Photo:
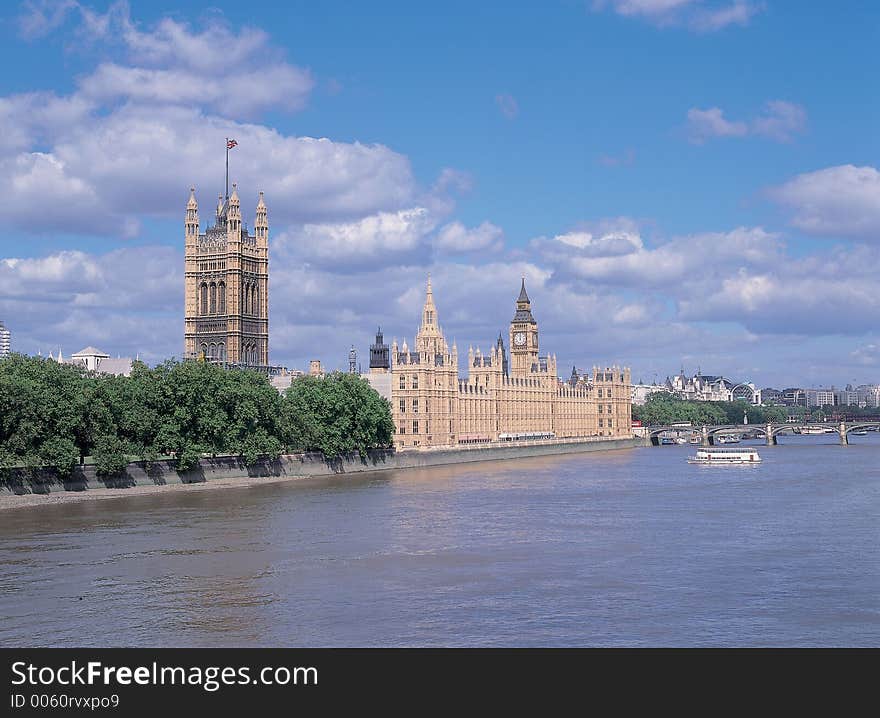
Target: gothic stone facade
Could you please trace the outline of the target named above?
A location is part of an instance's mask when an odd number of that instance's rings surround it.
[[[499,441],[510,435],[527,432],[552,433],[558,438],[603,436],[612,437],[631,437],[630,369],[617,367],[593,368],[592,376],[565,383],[557,377],[556,355],[539,356],[538,328],[523,281],[509,333],[510,353],[509,362],[501,336],[488,355],[470,348],[467,357],[467,379],[459,378],[457,346],[449,347],[440,328],[429,277],[421,324],[411,350],[405,341],[400,348],[395,340],[391,348],[390,374],[392,414],[396,428],[395,445],[400,448],[443,446]]]
[[[220,196],[213,225],[200,235],[198,208],[193,187],[186,209],[185,239],[185,358],[204,358],[209,361],[258,367],[268,366],[268,232],[267,209],[260,191],[253,236],[242,226],[240,203],[236,188],[234,184],[232,195],[225,200]]]

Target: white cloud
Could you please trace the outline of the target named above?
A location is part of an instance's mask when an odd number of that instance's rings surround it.
[[[793,211],[791,223],[800,229],[813,234],[837,237],[850,237],[866,239],[880,239],[880,171],[870,166],[840,165],[798,175],[784,184],[769,191],[770,198]]]
[[[283,64],[213,76],[180,69],[160,69],[121,66],[113,62],[100,65],[96,72],[80,81],[80,86],[83,96],[100,101],[119,99],[127,101],[181,105],[194,105],[223,111],[227,116],[250,117],[269,107],[279,107],[290,110],[302,109],[314,84],[308,73]]]
[[[367,262],[374,262],[386,266],[410,262],[423,265],[429,258],[429,245],[426,237],[435,227],[434,219],[425,207],[417,207],[393,212],[381,212],[351,222],[307,224],[298,229],[292,229],[278,238],[274,244],[282,251],[294,256],[301,256],[312,262],[340,269],[353,267],[364,269]]]
[[[762,5],[744,0],[735,0],[732,3],[711,8],[699,8],[690,19],[690,25],[694,30],[702,32],[710,32],[720,30],[731,25],[747,26],[753,16],[762,10]]]
[[[183,298],[182,253],[167,247],[122,248],[100,255],[79,251],[64,251],[37,258],[0,258],[0,313],[13,333],[13,343],[16,350],[30,353],[56,351],[61,347],[67,355],[93,343],[111,354],[136,355],[155,362],[182,351],[182,337],[179,331],[169,331],[169,327],[179,327],[182,316]]]
[[[453,221],[440,229],[435,237],[434,244],[435,248],[448,252],[459,253],[482,251],[496,251],[502,248],[503,240],[503,229],[486,220],[476,227],[468,228],[458,221]]]
[[[633,252],[642,249],[643,245],[640,235],[635,232],[622,230],[612,231],[603,234],[597,235],[585,230],[583,231],[575,231],[555,236],[554,241],[582,250],[593,256],[614,256]]]
[[[707,109],[691,108],[687,114],[687,129],[689,140],[695,144],[702,144],[711,138],[758,136],[781,142],[791,142],[795,135],[802,133],[806,130],[807,114],[803,107],[793,103],[781,100],[773,100],[766,103],[761,114],[750,121],[734,121],[726,118],[722,109],[713,107]]]
[[[22,4],[23,11],[18,19],[20,34],[26,39],[34,39],[42,37],[60,27],[66,20],[70,12],[74,10],[78,5],[74,0],[28,0]]]
[[[167,17],[148,30],[143,30],[131,19],[127,3],[116,2],[103,14],[81,3],[64,2],[54,7],[47,3],[28,3],[19,19],[22,35],[32,39],[48,33],[60,26],[74,10],[79,13],[79,35],[86,45],[100,43],[106,48],[122,48],[125,62],[104,62],[91,74],[80,79],[78,83],[81,96],[100,101],[116,100],[189,106],[211,111],[222,111],[225,116],[239,118],[252,117],[271,107],[294,111],[304,107],[315,84],[310,71],[287,63],[279,50],[272,46],[266,32],[245,26],[236,32],[215,17],[198,29]]]
[[[707,2],[703,0],[593,0],[593,10],[601,10],[608,7],[621,16],[639,18],[646,20],[660,27],[686,27],[697,32],[708,32],[717,31],[732,25],[745,26],[762,8],[762,4],[748,0],[732,0],[732,2]]]
[[[807,114],[803,107],[790,102],[779,100],[766,102],[763,114],[753,121],[751,129],[754,134],[767,137],[782,142],[788,142],[792,140],[794,135],[805,131],[807,119]]]
[[[720,108],[714,107],[704,110],[692,107],[687,114],[687,124],[689,136],[692,142],[700,144],[713,137],[738,137],[745,136],[748,132],[748,126],[743,122],[732,122],[727,120]]]

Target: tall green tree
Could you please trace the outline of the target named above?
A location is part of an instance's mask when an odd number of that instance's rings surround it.
[[[390,406],[366,381],[355,375],[336,372],[322,379],[309,376],[297,378],[285,392],[281,412],[282,435],[288,448],[322,452],[329,460],[357,451],[363,457],[369,449],[388,446],[392,442],[394,429]]]

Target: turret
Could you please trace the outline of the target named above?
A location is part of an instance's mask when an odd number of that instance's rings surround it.
[[[227,215],[227,228],[230,241],[240,242],[241,238],[241,221],[240,200],[237,191],[237,186],[234,182],[232,194],[229,199],[229,203]]]
[[[261,190],[259,193],[259,200],[256,208],[255,233],[257,245],[261,247],[268,247],[268,229],[267,208],[264,201],[264,194]]]
[[[186,208],[185,231],[185,240],[187,245],[193,245],[197,242],[199,234],[199,223],[198,206],[194,192],[194,186],[189,189],[191,193]]]

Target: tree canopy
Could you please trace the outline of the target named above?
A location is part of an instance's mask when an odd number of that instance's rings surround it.
[[[276,457],[286,451],[322,451],[328,458],[390,445],[394,434],[389,403],[358,376],[336,373],[322,379],[300,376],[282,396],[260,372],[224,368],[203,362],[167,361],[152,369],[137,361],[129,377],[101,375],[87,372],[84,368],[35,357],[14,354],[0,362],[0,469],[48,467],[66,478],[85,457],[92,457],[99,475],[119,474],[131,459],[153,461],[162,456],[175,456],[179,470],[191,469],[202,456],[236,455],[250,465],[265,457]]]
[[[641,420],[644,425],[659,426],[675,423],[688,422],[695,426],[708,425],[742,424],[745,416],[750,424],[777,423],[788,421],[788,408],[779,406],[757,406],[743,400],[727,402],[708,402],[679,399],[664,393],[655,393],[650,396],[644,405],[639,406],[633,405],[633,419]]]

